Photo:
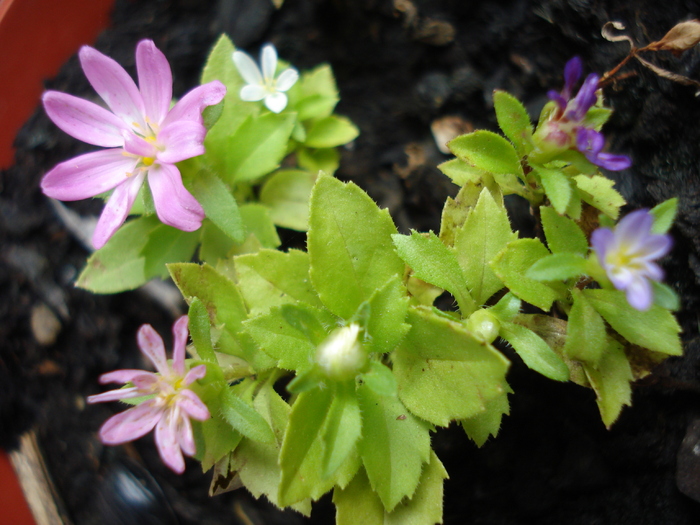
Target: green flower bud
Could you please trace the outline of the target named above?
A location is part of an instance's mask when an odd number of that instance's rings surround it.
[[[469,331],[478,339],[486,343],[491,343],[498,337],[500,329],[500,323],[496,316],[495,316],[486,309],[481,309],[474,312],[468,319],[466,325]]]

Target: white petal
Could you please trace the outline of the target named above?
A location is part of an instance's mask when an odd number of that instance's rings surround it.
[[[287,103],[287,96],[283,93],[277,92],[272,94],[267,95],[264,102],[266,107],[271,111],[275,113],[280,113],[286,107]]]
[[[243,79],[249,84],[263,84],[263,77],[257,65],[247,53],[240,51],[235,51],[233,54],[233,61]]]
[[[295,68],[290,68],[285,70],[281,73],[277,79],[276,86],[277,91],[285,92],[289,89],[295,84],[299,77],[298,73]]]
[[[274,79],[274,77],[277,65],[277,53],[275,47],[269,43],[268,45],[264,46],[261,53],[261,57],[262,73],[266,83]]]

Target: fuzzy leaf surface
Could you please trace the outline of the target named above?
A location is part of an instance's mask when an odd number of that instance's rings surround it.
[[[572,253],[584,255],[588,252],[588,243],[585,235],[576,222],[565,216],[558,213],[552,208],[545,206],[540,206],[540,215],[548,246],[552,253]]]
[[[522,155],[526,154],[532,150],[532,136],[533,128],[527,111],[520,101],[505,91],[499,90],[495,90],[493,96],[494,106],[499,127],[515,146],[518,152]]]
[[[272,175],[265,183],[260,192],[260,202],[270,208],[270,215],[273,222],[277,225],[299,231],[304,231],[308,230],[309,212],[309,200],[316,177],[307,171],[299,170],[280,170]]]
[[[558,381],[567,381],[569,377],[569,369],[561,357],[537,334],[528,328],[514,323],[502,323],[500,334],[502,338],[509,342],[528,367],[549,378]]]
[[[456,157],[479,169],[496,174],[510,174],[519,175],[523,174],[520,158],[512,144],[498,134],[483,129],[458,137],[449,142],[448,146]]]
[[[631,389],[630,382],[634,379],[629,362],[621,345],[610,338],[608,346],[599,362],[597,369],[589,365],[584,365],[584,369],[591,386],[596,393],[596,399],[602,419],[608,429],[619,416],[623,406],[631,404]]]

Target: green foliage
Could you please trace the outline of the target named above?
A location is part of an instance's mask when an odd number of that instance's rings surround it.
[[[533,128],[528,114],[525,108],[515,97],[504,91],[496,90],[493,95],[494,107],[499,126],[504,133],[516,147],[519,155],[526,155],[533,149],[532,138]]]
[[[520,158],[512,144],[499,135],[485,130],[481,130],[458,137],[448,143],[450,150],[461,160],[479,169],[496,174],[512,174],[519,175],[523,174]]]

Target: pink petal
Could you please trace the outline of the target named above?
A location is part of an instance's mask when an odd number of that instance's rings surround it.
[[[178,441],[176,414],[171,410],[157,422],[155,433],[155,439],[160,456],[164,463],[176,473],[181,474],[185,469],[184,459],[182,455]]]
[[[129,173],[133,171],[138,161],[132,157],[126,156],[121,148],[117,148],[88,153],[58,164],[43,177],[41,184],[42,190],[47,196],[65,201],[79,200],[95,196],[105,192],[127,181]]]
[[[206,365],[198,365],[190,370],[184,378],[183,381],[183,385],[187,386],[191,384],[195,381],[202,378],[206,376]]]
[[[105,147],[118,147],[123,145],[121,130],[127,128],[125,122],[107,110],[89,101],[70,95],[54,91],[49,91],[43,94],[42,100],[45,110],[50,119],[61,129],[73,137],[90,144]]]
[[[145,129],[144,112],[144,103],[141,95],[134,81],[128,74],[117,62],[89,46],[83,46],[78,54],[84,72],[90,83],[99,95],[107,104],[114,114],[123,119],[127,124]]]
[[[159,373],[164,376],[170,375],[170,368],[167,363],[164,344],[162,339],[158,333],[154,330],[152,326],[148,324],[144,324],[139,329],[137,333],[137,342],[141,351],[153,364]]]
[[[92,242],[96,249],[101,248],[124,222],[132,206],[142,184],[145,176],[145,172],[140,172],[127,179],[117,186],[108,200],[99,219],[92,237]]]
[[[117,445],[140,438],[149,432],[155,427],[157,422],[162,419],[163,413],[163,408],[156,406],[156,400],[148,400],[143,403],[133,408],[129,409],[110,418],[104,423],[99,432],[100,439],[104,444],[113,445]]]
[[[158,152],[154,144],[142,138],[129,130],[123,132],[124,150],[129,153],[141,157],[154,158],[157,156]]]
[[[185,375],[185,366],[184,362],[185,358],[185,349],[189,333],[188,330],[188,317],[184,314],[175,322],[172,329],[174,338],[173,353],[173,362],[172,364],[173,370],[177,376],[181,377]]]
[[[136,62],[140,91],[143,98],[146,116],[155,124],[160,124],[167,114],[169,109],[172,96],[172,75],[170,66],[165,56],[155,45],[152,40],[142,40],[138,45],[136,51]]]
[[[87,403],[90,404],[104,402],[109,402],[138,397],[143,395],[137,387],[130,387],[128,388],[118,389],[87,397]]]
[[[177,121],[169,124],[161,130],[157,137],[158,143],[162,150],[157,156],[158,160],[165,163],[172,164],[190,158],[201,155],[206,151],[203,145],[204,138],[206,134],[206,129],[202,124],[192,121]]]
[[[178,426],[176,434],[178,439],[178,443],[184,454],[188,456],[192,456],[196,453],[196,448],[191,423],[188,417],[181,413],[178,422]]]
[[[174,165],[166,164],[159,164],[149,171],[149,182],[157,214],[160,220],[164,223],[184,231],[194,231],[199,228],[204,217],[204,211],[201,206],[183,185],[180,173]]]
[[[142,370],[132,369],[124,369],[106,373],[101,375],[99,379],[100,384],[116,383],[120,383],[124,384],[129,382],[133,382],[134,378],[142,375],[146,375],[156,377],[153,373]]]
[[[179,394],[177,402],[178,407],[185,412],[191,417],[196,420],[201,421],[208,420],[211,416],[209,411],[206,406],[194,392],[188,389],[183,389]]]
[[[226,88],[220,81],[213,81],[206,84],[194,88],[179,100],[167,115],[162,123],[163,128],[171,123],[183,120],[194,121],[203,124],[201,113],[205,107],[218,104],[222,101],[226,93]]]

